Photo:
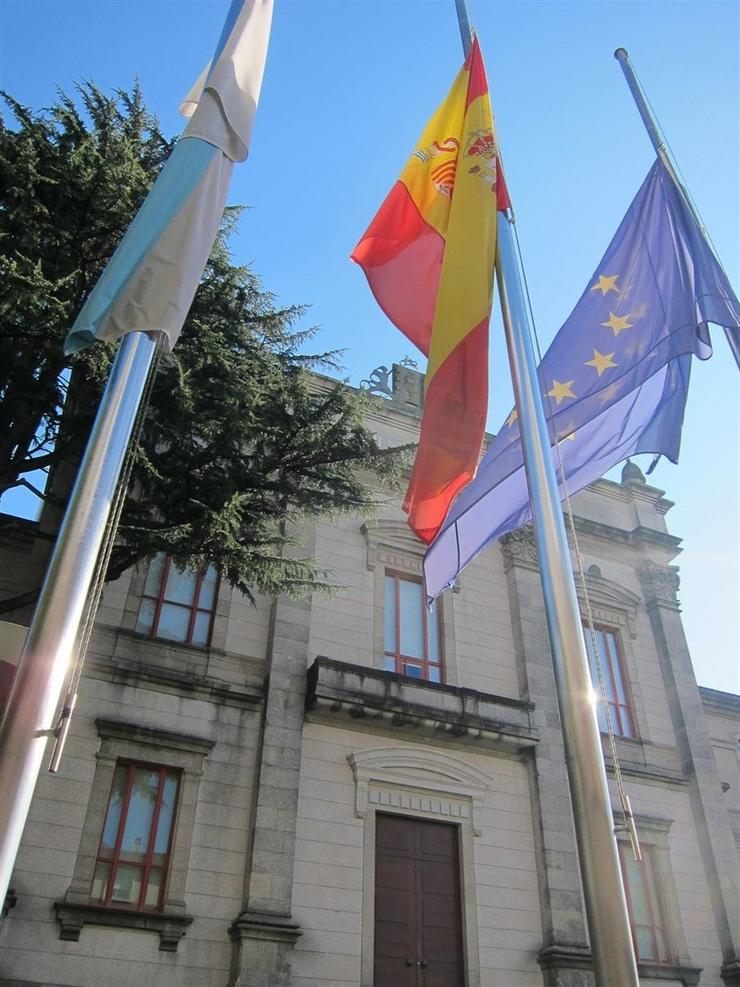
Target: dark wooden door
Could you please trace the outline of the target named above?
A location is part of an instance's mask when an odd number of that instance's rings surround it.
[[[376,814],[375,948],[374,987],[464,987],[463,950],[460,899],[458,828],[452,825],[390,815]]]

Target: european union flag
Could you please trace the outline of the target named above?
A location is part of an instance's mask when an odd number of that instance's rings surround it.
[[[557,442],[569,493],[576,492],[631,455],[648,451],[677,461],[692,355],[706,360],[712,354],[708,323],[740,330],[740,306],[723,271],[697,226],[681,193],[660,162],[655,162],[582,296],[537,369],[553,448]],[[486,545],[531,519],[516,412],[512,412],[495,438],[474,479],[455,500],[440,533],[425,555],[424,568],[428,598],[435,598]],[[563,476],[559,476],[561,496],[565,495]]]

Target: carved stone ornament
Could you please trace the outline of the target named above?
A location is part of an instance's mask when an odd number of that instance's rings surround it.
[[[674,607],[678,606],[677,594],[680,586],[680,579],[677,566],[659,566],[651,562],[646,562],[639,568],[638,573],[645,597],[648,602],[656,602],[670,605]]]
[[[426,748],[405,747],[376,748],[352,753],[347,759],[352,769],[355,785],[355,814],[359,819],[366,816],[369,805],[386,806],[453,819],[470,819],[475,836],[482,835],[475,822],[475,813],[482,805],[484,796],[491,784],[490,776],[456,757]]]
[[[379,520],[363,524],[361,528],[367,543],[367,569],[373,571],[378,563],[394,569],[420,575],[424,546],[409,528],[405,521]]]
[[[368,391],[372,394],[385,395],[389,397],[393,397],[393,391],[391,383],[392,370],[384,365],[381,365],[373,370],[367,378],[360,381],[360,388]]]
[[[500,540],[504,563],[504,567],[507,572],[515,564],[522,565],[528,568],[538,569],[538,560],[534,530],[530,524],[505,534]]]

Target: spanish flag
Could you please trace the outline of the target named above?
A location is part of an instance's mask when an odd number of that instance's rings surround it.
[[[428,358],[420,441],[404,506],[411,527],[425,543],[433,541],[457,492],[475,476],[483,440],[487,408],[488,360],[488,326],[491,308],[496,242],[497,210],[508,207],[508,196],[500,173],[486,76],[477,39],[446,98],[427,125],[404,170],[351,256],[362,267],[377,301],[388,317]]]

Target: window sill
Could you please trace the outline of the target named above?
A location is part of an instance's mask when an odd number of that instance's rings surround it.
[[[694,987],[699,981],[702,969],[691,966],[656,963],[647,961],[638,961],[638,968],[641,979],[677,981],[687,987]]]
[[[84,924],[158,932],[160,940],[159,949],[162,951],[175,952],[182,937],[193,920],[192,916],[174,912],[145,912],[134,909],[118,908],[110,908],[90,903],[86,904],[59,901],[54,904],[61,929],[59,939],[69,941],[78,941]]]

